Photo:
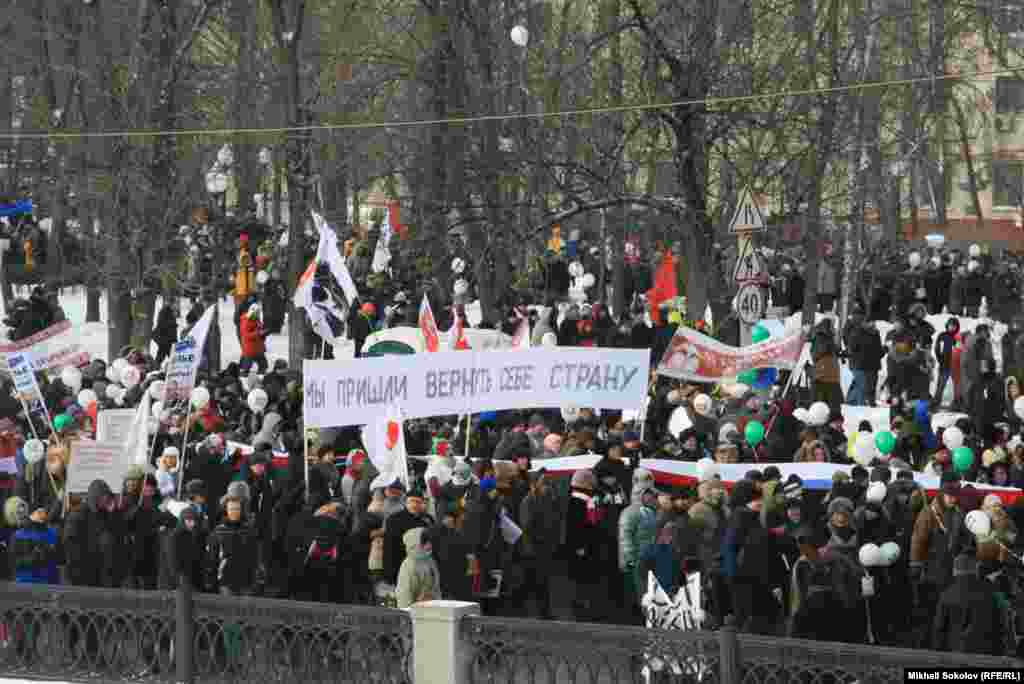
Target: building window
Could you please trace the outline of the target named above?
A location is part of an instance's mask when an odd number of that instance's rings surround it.
[[[996,113],[1000,114],[1024,112],[1024,79],[997,77],[995,87]]]
[[[1024,161],[1018,160],[993,160],[992,167],[993,204],[997,207],[1020,207],[1024,202],[1022,195],[1024,188]]]

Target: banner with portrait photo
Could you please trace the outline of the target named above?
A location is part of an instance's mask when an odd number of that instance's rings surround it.
[[[741,348],[727,345],[687,327],[680,327],[673,337],[657,370],[658,374],[678,379],[706,383],[729,381],[745,371],[767,368],[792,370],[796,367],[804,344],[803,334],[798,331],[781,338],[768,340],[759,344]]]

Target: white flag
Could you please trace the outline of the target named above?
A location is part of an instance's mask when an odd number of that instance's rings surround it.
[[[202,360],[204,348],[214,313],[214,306],[210,306],[185,337],[175,344],[167,369],[165,386],[166,386],[165,402],[170,402],[189,399],[195,383],[197,372]]]
[[[135,464],[145,468],[149,468],[149,424],[151,412],[151,398],[148,391],[144,393],[135,415],[125,446],[125,450],[132,455],[132,459]]]
[[[397,480],[401,481],[408,491],[409,486],[408,465],[404,436],[403,425],[400,409],[392,404],[374,423],[364,428],[363,441],[367,447],[368,457],[380,474],[371,484],[371,490],[389,485]]]

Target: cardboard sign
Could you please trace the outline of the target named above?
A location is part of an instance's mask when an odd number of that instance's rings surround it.
[[[71,459],[68,467],[67,484],[67,492],[73,494],[83,494],[87,492],[90,484],[97,479],[104,480],[114,493],[121,492],[123,477],[131,463],[130,453],[122,443],[85,441],[85,440],[73,442],[71,446]]]

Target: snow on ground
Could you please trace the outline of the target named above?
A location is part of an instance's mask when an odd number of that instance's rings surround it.
[[[100,358],[107,361],[107,344],[108,338],[106,297],[102,295],[100,306],[101,322],[85,323],[86,297],[84,288],[68,288],[61,291],[60,303],[68,319],[73,325],[79,341],[92,358]],[[241,357],[241,348],[233,318],[235,307],[232,298],[225,298],[220,302],[219,315],[222,345],[221,357],[223,366]],[[272,363],[277,359],[288,359],[287,323],[280,334],[267,337],[267,358]],[[350,358],[352,354],[351,342],[335,349],[335,358]],[[185,331],[185,315],[191,305],[183,298],[180,309],[179,330]],[[7,332],[5,326],[0,326],[0,338],[6,339]],[[24,289],[15,296],[28,296]],[[156,346],[151,344],[151,353],[156,354]],[[162,300],[157,300],[157,311],[162,305]]]

